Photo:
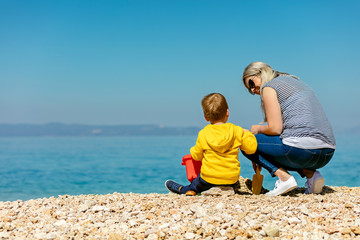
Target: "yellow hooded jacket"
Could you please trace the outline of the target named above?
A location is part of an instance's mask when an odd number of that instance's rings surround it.
[[[240,164],[238,158],[239,148],[247,154],[252,154],[256,152],[257,148],[257,142],[255,137],[250,131],[244,132],[243,128],[242,128],[231,123],[227,123],[219,125],[208,125],[199,132],[196,145],[189,150],[194,160],[202,161],[201,172],[201,178],[210,184],[223,185],[234,184],[239,179],[240,171]]]

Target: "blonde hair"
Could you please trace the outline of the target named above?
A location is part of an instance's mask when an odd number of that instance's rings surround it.
[[[279,76],[288,76],[296,79],[299,80],[298,76],[291,75],[287,73],[277,71],[273,69],[267,64],[266,63],[257,61],[250,64],[245,68],[243,75],[243,83],[246,88],[246,86],[245,79],[251,76],[256,76],[260,77],[261,81],[260,89],[261,103],[261,107],[264,113],[265,114],[264,107],[262,99],[262,93],[263,87],[266,83]],[[265,115],[264,122],[266,122],[266,115]]]
[[[279,76],[287,76],[292,77],[298,80],[300,79],[297,76],[291,75],[287,73],[277,71],[273,69],[267,64],[263,62],[253,62],[246,67],[243,74],[243,83],[246,88],[245,79],[248,77],[253,76],[257,76],[261,78],[260,94],[262,94],[262,89],[265,84],[275,78]]]
[[[222,119],[226,116],[228,108],[228,106],[227,102],[225,98],[222,94],[218,93],[212,93],[207,95],[202,99],[201,104],[203,109],[204,115],[209,121],[217,121]]]

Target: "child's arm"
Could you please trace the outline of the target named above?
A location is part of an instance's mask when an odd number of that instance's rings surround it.
[[[257,148],[257,141],[255,136],[250,131],[243,129],[242,130],[242,144],[239,148],[247,154],[252,154],[256,152]]]
[[[203,157],[203,150],[201,146],[201,144],[199,140],[199,138],[198,138],[195,146],[194,146],[190,149],[190,153],[193,159],[197,161],[202,161]]]

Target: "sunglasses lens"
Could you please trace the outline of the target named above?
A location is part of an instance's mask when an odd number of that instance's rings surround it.
[[[249,87],[250,89],[255,87],[255,85],[252,79],[250,79],[249,82]]]
[[[252,79],[249,79],[248,86],[249,84],[249,86],[248,90],[250,94],[254,95],[255,93],[251,90],[255,88],[255,85]]]

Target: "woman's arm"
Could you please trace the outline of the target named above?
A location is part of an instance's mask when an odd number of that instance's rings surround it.
[[[261,134],[259,133],[270,135],[280,135],[282,132],[283,128],[283,124],[281,111],[280,104],[279,104],[276,91],[272,88],[268,87],[264,87],[263,90],[262,96],[263,100],[264,108],[265,113],[268,124],[266,125],[253,125],[251,128],[251,132],[255,134]]]

